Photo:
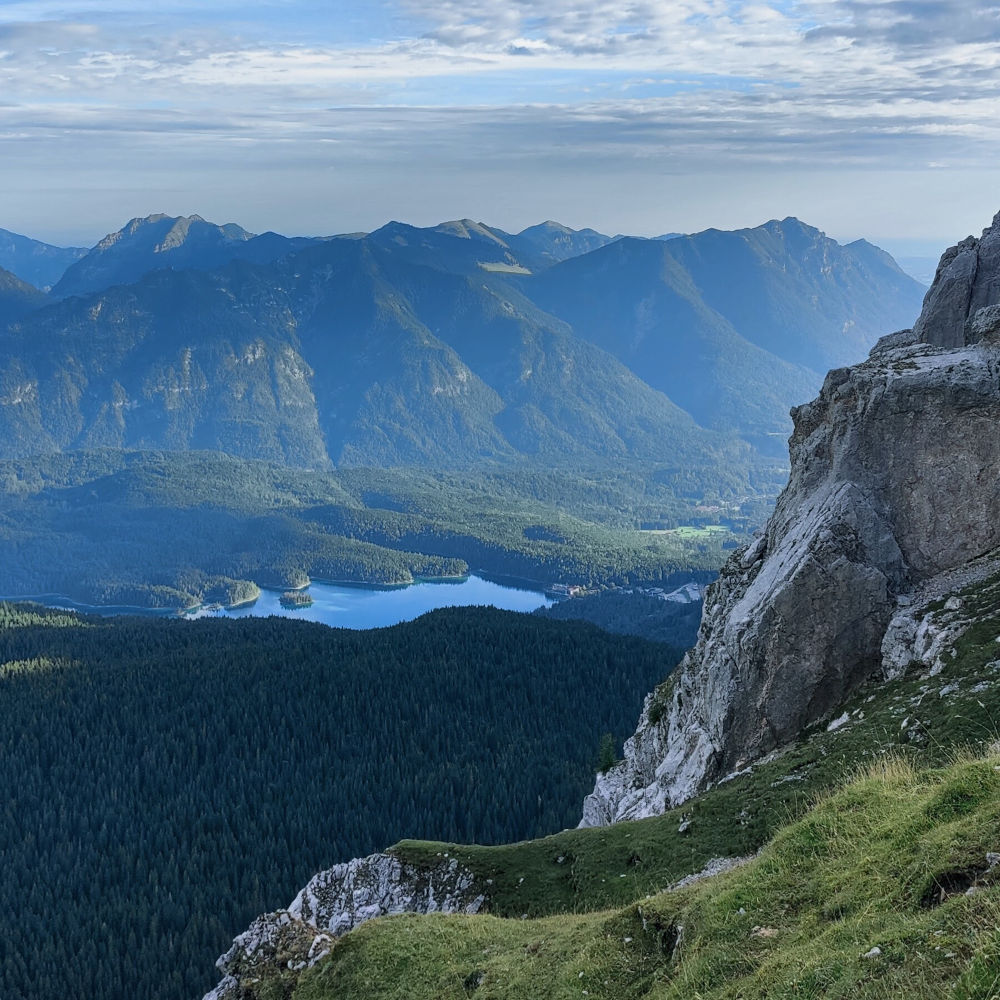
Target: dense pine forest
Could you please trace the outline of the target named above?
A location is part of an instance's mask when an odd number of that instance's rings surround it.
[[[702,615],[703,602],[699,600],[688,603],[669,601],[648,594],[616,590],[609,590],[560,601],[551,606],[537,609],[533,614],[546,618],[564,621],[588,621],[609,632],[625,635],[633,635],[687,649],[695,644]]]
[[[443,610],[394,628],[361,633],[272,618],[240,621],[88,618],[27,605],[0,604],[0,996],[7,1000],[72,997],[112,1000],[192,1000],[212,985],[212,960],[256,914],[285,904],[314,872],[340,860],[381,849],[408,835],[474,844],[516,841],[574,825],[593,774],[602,732],[630,733],[644,694],[666,675],[680,654],[670,646],[608,635],[592,626],[478,608]]]

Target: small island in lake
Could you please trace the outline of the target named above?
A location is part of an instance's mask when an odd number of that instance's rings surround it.
[[[283,593],[280,599],[280,604],[287,608],[302,608],[311,606],[314,602],[311,596],[307,591],[301,590],[291,590]]]

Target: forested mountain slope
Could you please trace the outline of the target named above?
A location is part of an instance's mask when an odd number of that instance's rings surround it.
[[[12,272],[0,268],[0,328],[41,307],[47,301],[44,293],[21,279]]]
[[[879,335],[911,320],[922,289],[867,243],[844,247],[792,219],[733,234],[713,231],[669,241],[609,238],[547,224],[514,236],[465,219],[425,230],[394,222],[367,236],[317,241],[253,234],[193,217],[150,216],[108,236],[70,269],[52,292],[61,301],[13,325],[0,352],[4,456],[80,447],[209,448],[308,467],[326,463],[454,465],[533,454],[547,461],[631,457],[677,463],[708,455],[710,464],[745,463],[732,439],[739,436],[770,453],[787,432],[787,408],[811,395],[823,365],[855,359]]]
[[[880,335],[910,324],[919,311],[923,288],[899,270],[889,256],[862,242],[845,247],[792,218],[737,232],[709,231],[664,242],[623,239],[587,255],[567,261],[524,283],[527,292],[539,305],[568,322],[576,334],[598,344],[684,408],[704,426],[735,429],[760,447],[784,450],[789,404],[813,396],[826,369],[859,360]]]
[[[38,288],[47,289],[57,282],[69,266],[87,253],[85,248],[55,246],[0,228],[0,267],[12,272],[24,281]]]
[[[453,466],[526,454],[545,455],[550,461],[630,457],[717,467],[723,455],[746,462],[737,443],[700,428],[689,416],[612,359],[516,296],[464,277],[409,263],[364,240],[319,243],[270,268],[236,261],[217,272],[157,270],[137,283],[51,305],[13,327],[6,338],[0,381],[17,399],[0,410],[3,436],[0,453],[11,458],[42,451],[97,447],[208,448],[307,468],[335,464]]]
[[[685,482],[636,484],[638,469],[609,470],[599,481],[592,472],[540,471],[532,467],[483,473],[350,469],[334,473],[293,469],[209,452],[127,452],[103,450],[0,463],[0,595],[59,595],[87,604],[178,609],[206,602],[239,603],[252,599],[260,586],[284,589],[318,580],[386,585],[412,583],[414,578],[457,577],[473,570],[537,583],[679,585],[693,576],[707,582],[732,546],[762,517],[766,505],[753,501],[732,509],[731,529],[643,532],[635,530],[635,522],[653,518],[665,525],[686,523],[691,511],[672,495]]]
[[[0,950],[0,994],[7,1000],[76,997],[109,1000],[191,1000],[212,985],[211,958],[260,910],[292,892],[318,867],[414,833],[493,844],[553,832],[574,822],[580,796],[589,782],[600,732],[624,732],[648,687],[675,662],[679,653],[666,646],[610,636],[588,625],[554,622],[484,608],[438,611],[407,625],[361,633],[284,620],[200,621],[83,618],[33,607],[0,604]]]

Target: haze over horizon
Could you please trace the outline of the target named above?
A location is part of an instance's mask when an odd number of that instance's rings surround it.
[[[131,217],[160,212],[236,222],[255,231],[316,234],[375,229],[393,217],[419,226],[467,216],[513,232],[551,217],[573,227],[639,234],[747,227],[792,214],[845,242],[864,236],[898,254],[930,254],[980,227],[993,212],[1000,138],[1000,6],[947,0],[686,0],[670,3],[553,0],[544,6],[521,0],[500,7],[475,0],[342,1],[332,7],[310,0],[218,0],[207,7],[189,2],[16,0],[0,7],[0,140],[5,195],[0,226],[53,242],[90,244]]]

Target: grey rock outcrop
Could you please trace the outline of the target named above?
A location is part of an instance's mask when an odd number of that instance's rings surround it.
[[[922,342],[941,347],[960,347],[995,337],[1000,323],[1000,288],[1000,212],[979,239],[970,236],[945,252],[938,267],[934,281],[925,298],[923,312],[913,327],[915,335]]]
[[[325,958],[336,939],[373,917],[405,913],[477,913],[483,905],[484,897],[477,891],[474,876],[445,855],[427,869],[402,862],[392,854],[378,854],[341,864],[315,875],[287,909],[259,916],[216,963],[224,978],[204,1000],[240,1000],[241,983],[257,979],[262,974],[287,970],[295,974]]]
[[[583,826],[653,815],[682,802],[714,780],[794,739],[804,727],[830,714],[861,682],[883,670],[883,644],[894,621],[897,647],[911,629],[899,612],[925,582],[1000,546],[1000,270],[1000,214],[979,241],[971,238],[945,253],[916,327],[881,339],[865,363],[829,372],[818,399],[793,410],[790,480],[762,537],[730,559],[707,595],[699,639],[672,679],[647,699],[637,731],[625,745],[624,760],[600,777],[584,805]]]
[[[960,592],[974,585],[980,585],[1000,572],[1000,553],[991,553],[982,558],[927,580],[914,592],[901,598],[898,609],[890,621],[881,644],[882,674],[887,681],[896,679],[915,666],[928,676],[935,676],[943,670],[959,638],[979,619],[975,607],[970,607]]]

